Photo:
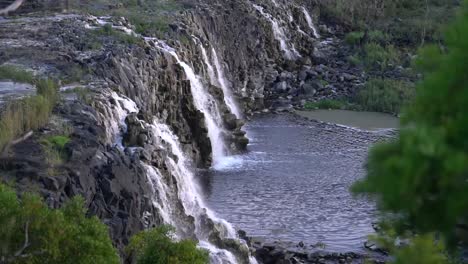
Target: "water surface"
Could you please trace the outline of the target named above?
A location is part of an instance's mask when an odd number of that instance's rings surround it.
[[[263,237],[269,240],[280,240],[290,242],[302,241],[308,244],[325,243],[327,251],[359,251],[363,249],[362,245],[368,234],[372,233],[371,223],[374,221],[375,207],[373,203],[363,198],[353,198],[349,191],[350,185],[364,174],[363,166],[369,146],[374,142],[385,137],[381,132],[370,132],[305,120],[291,115],[267,115],[255,118],[247,127],[248,135],[251,140],[247,154],[226,159],[220,167],[205,174],[204,179],[207,190],[207,201],[209,206],[221,217],[232,223],[235,227],[246,231],[250,236]]]

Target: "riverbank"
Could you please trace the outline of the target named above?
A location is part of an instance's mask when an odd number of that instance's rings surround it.
[[[268,242],[260,239],[250,238],[246,238],[249,246],[254,253],[257,260],[265,264],[301,263],[308,264],[341,264],[345,263],[352,264],[381,264],[386,263],[388,257],[379,253],[370,251],[366,253],[344,252],[331,252],[321,249],[321,245],[307,245],[302,242],[296,243],[290,243],[278,241]]]
[[[367,112],[344,110],[316,110],[300,111],[301,110],[293,112],[298,115],[309,119],[314,120],[341,125],[358,129],[373,131],[391,129],[399,129],[399,119],[392,115],[384,113],[374,112]]]

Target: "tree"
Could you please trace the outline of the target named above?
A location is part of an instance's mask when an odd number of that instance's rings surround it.
[[[137,264],[165,264],[169,263],[174,264],[205,264],[209,262],[208,253],[204,250],[196,248],[196,242],[191,240],[182,240],[174,243],[171,238],[171,233],[175,230],[172,227],[165,225],[159,227],[142,232],[134,236],[131,240],[128,250],[131,253],[133,253],[137,260]]]
[[[354,192],[369,194],[377,198],[377,202],[381,211],[391,213],[395,218],[394,224],[399,234],[410,229],[419,234],[427,234],[435,232],[445,241],[450,249],[455,249],[457,243],[466,239],[459,231],[466,231],[468,211],[468,50],[468,0],[465,1],[456,20],[446,32],[444,49],[434,46],[426,47],[420,54],[419,64],[424,73],[424,79],[419,85],[415,100],[406,110],[401,122],[402,128],[396,140],[374,147],[370,153],[367,166],[367,177],[353,186]]]
[[[39,263],[58,264],[75,263],[86,264],[97,263],[108,264],[119,263],[119,259],[109,237],[107,227],[95,217],[86,217],[83,198],[76,197],[64,205],[62,209],[55,210],[48,208],[43,202],[39,196],[27,193],[23,193],[20,200],[14,190],[0,183],[0,263]]]

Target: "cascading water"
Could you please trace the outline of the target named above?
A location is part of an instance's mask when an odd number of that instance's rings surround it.
[[[318,30],[313,22],[312,18],[309,13],[307,9],[305,7],[301,7],[301,8],[303,12],[308,25],[312,31],[315,38],[319,39],[320,38],[320,34],[319,34]]]
[[[227,80],[225,77],[224,71],[216,52],[216,51],[213,47],[211,50],[212,57],[216,71],[216,73],[213,66],[209,58],[206,50],[202,44],[199,44],[201,50],[203,58],[206,65],[211,84],[218,86],[223,90],[224,98],[225,103],[233,114],[238,118],[242,117],[241,113],[236,103],[233,95],[230,88]]]
[[[140,120],[142,126],[146,127],[150,133],[152,145],[164,150],[171,154],[165,156],[163,161],[166,169],[170,176],[163,174],[157,167],[142,161],[142,165],[145,171],[152,191],[151,195],[154,207],[158,210],[161,222],[176,227],[176,239],[181,239],[194,236],[198,241],[199,247],[209,250],[210,256],[210,262],[214,264],[234,264],[238,263],[235,255],[228,250],[219,248],[210,241],[211,236],[214,230],[220,239],[236,239],[236,233],[233,227],[224,220],[217,218],[214,213],[206,207],[202,198],[202,193],[189,166],[190,162],[183,151],[178,138],[167,125],[155,119],[154,123],[150,124]],[[106,120],[105,125],[114,146],[124,148],[122,144],[122,136],[126,130],[125,119],[129,114],[139,112],[136,104],[132,100],[114,92],[104,93],[100,99],[101,105],[106,111],[102,119]],[[252,263],[256,263],[255,259],[250,259]]]
[[[196,237],[199,241],[199,246],[210,251],[211,263],[237,263],[235,256],[230,252],[226,250],[218,248],[209,242],[209,235],[211,231],[203,222],[207,219],[213,221],[222,238],[236,238],[235,231],[231,225],[225,221],[216,217],[205,205],[201,197],[201,192],[194,178],[194,175],[188,166],[189,162],[184,153],[178,139],[166,124],[161,123],[155,120],[151,127],[156,144],[169,151],[177,157],[177,161],[168,155],[165,161],[166,165],[175,179],[176,187],[171,188],[165,183],[161,174],[152,166],[146,165],[148,171],[152,182],[154,183],[157,189],[158,197],[154,203],[165,202],[164,207],[157,207],[161,212],[162,217],[166,223],[173,224],[178,230],[179,237],[186,232],[183,225],[177,223],[179,217],[176,212],[177,200],[181,202],[185,214],[193,217],[195,222],[195,228],[194,232]]]
[[[230,109],[233,114],[238,118],[242,117],[241,113],[235,101],[229,85],[227,80],[225,77],[223,68],[217,55],[216,51],[213,47],[212,50],[212,54],[217,73],[218,77],[218,81],[224,93],[224,98],[226,103]]]
[[[109,93],[105,93],[100,96],[101,102],[108,106],[103,108],[106,113],[106,117],[101,119],[104,120],[105,124],[108,143],[114,144],[120,148],[123,149],[122,141],[124,132],[125,133],[127,129],[125,121],[126,117],[131,113],[139,112],[136,105],[133,101],[126,97],[119,95],[116,92],[112,91]],[[109,101],[108,98],[112,98],[112,102]]]
[[[181,60],[173,48],[170,47],[160,41],[156,42],[157,47],[173,56],[179,65],[184,69],[186,76],[190,82],[191,86],[191,91],[195,105],[204,115],[207,128],[212,147],[213,163],[215,164],[221,160],[226,154],[225,152],[226,148],[223,138],[222,119],[216,102],[212,96],[208,93],[203,84],[201,79],[188,64]]]
[[[253,3],[253,7],[262,14],[263,17],[270,21],[274,35],[275,39],[277,39],[280,43],[280,47],[283,52],[284,52],[286,59],[290,60],[294,60],[300,58],[301,56],[292,43],[290,44],[290,48],[288,44],[289,41],[286,35],[284,30],[280,25],[279,21],[276,20],[273,16],[266,12],[265,12],[264,8]]]

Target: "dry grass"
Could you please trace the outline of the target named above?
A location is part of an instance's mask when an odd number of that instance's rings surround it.
[[[11,102],[5,107],[0,115],[0,149],[4,149],[12,140],[32,130],[35,130],[45,125],[48,121],[54,107],[58,99],[57,87],[56,83],[50,80],[42,80],[37,83],[37,95],[17,100]]]

